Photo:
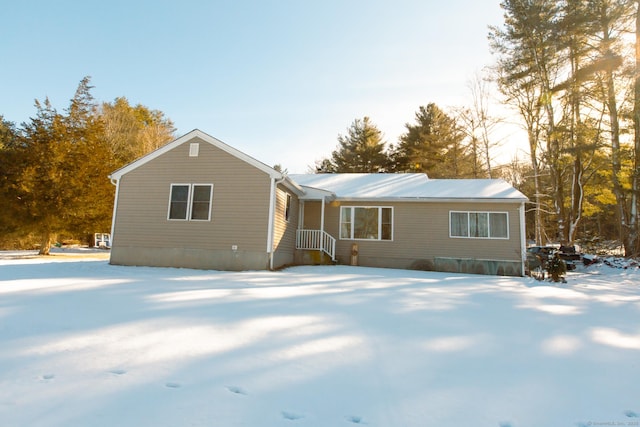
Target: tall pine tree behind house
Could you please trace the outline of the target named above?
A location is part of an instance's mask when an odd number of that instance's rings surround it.
[[[356,119],[349,128],[347,135],[339,135],[338,140],[339,143],[337,149],[333,151],[332,156],[329,162],[323,161],[324,172],[349,173],[374,173],[386,171],[388,164],[388,160],[385,150],[385,144],[382,138],[382,133],[371,121],[369,117],[364,117],[362,120]]]
[[[455,178],[474,177],[474,163],[472,157],[464,143],[465,135],[452,117],[443,112],[436,104],[430,103],[426,107],[421,106],[415,116],[416,124],[406,124],[406,133],[401,136],[398,145],[392,149],[391,157],[394,170],[400,172],[423,172],[432,178]]]

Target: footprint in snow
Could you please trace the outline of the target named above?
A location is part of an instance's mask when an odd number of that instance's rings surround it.
[[[246,391],[240,387],[236,386],[229,386],[227,387],[226,387],[229,392],[236,394],[243,395],[247,395]]]
[[[127,373],[127,371],[122,369],[116,369],[109,371],[111,374],[118,375],[123,375]]]
[[[290,412],[282,411],[282,417],[285,419],[293,421],[298,420],[304,418],[304,416],[302,415]]]
[[[41,379],[44,380],[51,380],[55,378],[55,375],[53,374],[44,374],[46,375],[42,375]]]
[[[640,418],[640,415],[634,411],[628,410],[626,412],[625,410],[625,415],[630,418]]]
[[[365,424],[361,416],[357,416],[353,415],[351,416],[346,417],[346,418],[347,421],[355,424]]]
[[[181,386],[181,384],[176,382],[168,382],[164,385],[168,388],[180,388]]]

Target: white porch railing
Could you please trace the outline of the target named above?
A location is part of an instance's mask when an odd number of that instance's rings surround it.
[[[329,234],[322,230],[314,230],[298,229],[296,237],[296,248],[306,250],[319,250],[328,254],[334,262],[335,260],[335,251],[336,239]]]

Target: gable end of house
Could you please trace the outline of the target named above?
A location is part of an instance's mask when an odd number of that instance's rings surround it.
[[[195,144],[195,140],[208,143],[225,152],[243,161],[265,173],[271,178],[279,180],[286,178],[283,174],[250,156],[236,149],[198,129],[195,129],[190,132],[147,154],[113,172],[109,177],[113,181],[119,180],[122,176],[159,157],[171,150],[186,143]],[[189,156],[196,156],[199,150],[195,145],[191,145],[189,151]],[[296,187],[301,191],[297,185],[289,180],[291,186]]]

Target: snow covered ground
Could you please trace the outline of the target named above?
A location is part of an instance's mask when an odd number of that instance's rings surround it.
[[[555,426],[640,425],[640,272],[636,269],[615,269],[602,264],[568,274],[568,283],[559,285],[528,279],[350,267],[298,267],[276,272],[225,272],[109,266],[105,253],[81,253],[74,256],[25,257],[23,253],[0,253],[0,426],[302,426],[492,426],[496,427]]]

